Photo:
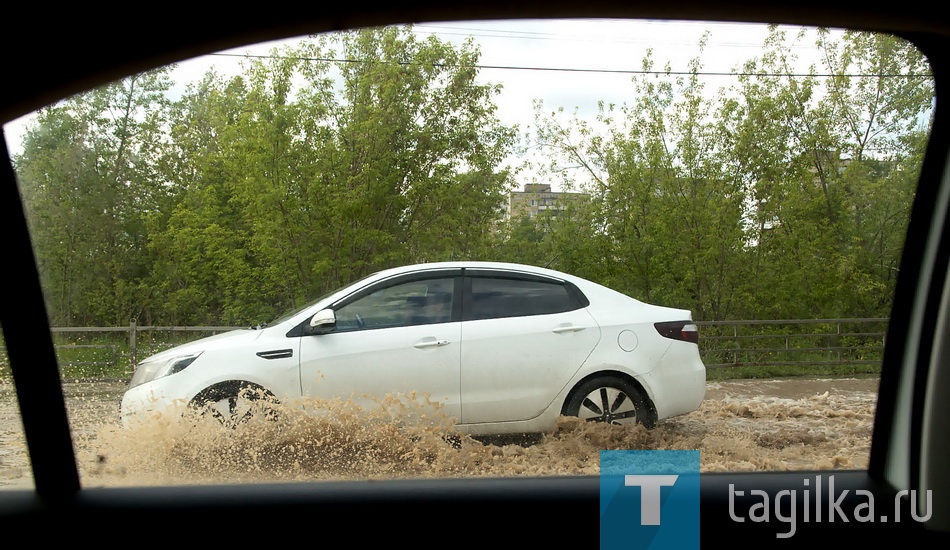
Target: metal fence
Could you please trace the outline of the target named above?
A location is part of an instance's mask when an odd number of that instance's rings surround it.
[[[870,365],[881,364],[889,318],[843,318],[839,319],[709,321],[696,323],[700,326],[700,350],[707,368],[716,368],[742,366]]]
[[[700,351],[708,369],[749,366],[869,365],[880,364],[885,343],[888,318],[845,318],[841,319],[705,321],[696,323],[700,328]],[[51,329],[61,368],[77,375],[95,375],[102,372],[130,374],[139,360],[159,351],[194,339],[244,327],[222,326],[159,326],[139,325],[133,319],[127,327],[55,327]],[[5,349],[0,345],[0,368],[8,365]]]

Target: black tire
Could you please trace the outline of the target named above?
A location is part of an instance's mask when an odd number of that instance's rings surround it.
[[[268,419],[276,420],[277,415],[275,406],[278,402],[275,396],[265,389],[255,385],[244,383],[229,383],[208,388],[196,397],[190,405],[201,415],[208,415],[216,419],[225,427],[234,428],[248,421],[257,414],[264,414]]]
[[[639,424],[651,429],[656,423],[655,412],[639,388],[623,379],[615,376],[602,376],[584,382],[574,390],[562,409],[562,415],[577,417],[590,422],[605,422],[617,425],[634,426]]]

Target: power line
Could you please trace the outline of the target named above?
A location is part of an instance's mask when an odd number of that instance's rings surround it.
[[[933,78],[933,74],[902,74],[898,73],[870,74],[790,73],[734,72],[710,71],[677,71],[655,70],[603,69],[581,68],[485,65],[478,64],[464,67],[489,70],[536,71],[611,74],[689,76],[716,76],[739,77],[746,76],[802,78],[812,77],[823,78],[843,77],[848,78]],[[348,64],[367,63],[387,63],[383,61],[312,57],[297,57],[270,55],[216,53],[211,56],[263,59],[291,59],[305,61]],[[431,66],[461,68],[464,66],[456,66],[436,63]],[[412,62],[388,62],[400,65],[420,65]]]

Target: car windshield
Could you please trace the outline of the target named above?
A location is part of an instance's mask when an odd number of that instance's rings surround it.
[[[268,324],[268,326],[274,326],[282,323],[310,308],[339,292],[350,285],[343,285],[321,295],[315,299],[300,307],[295,307],[282,314]],[[357,284],[376,273],[361,278],[350,284]]]
[[[907,227],[935,103],[928,60],[910,43],[894,36],[849,30],[736,23],[606,20],[428,22],[308,36],[229,50],[139,74],[78,94],[5,125],[42,279],[84,487],[386,478],[592,475],[603,449],[700,449],[703,472],[867,468],[882,356]],[[247,383],[282,406],[276,420],[224,425],[192,419],[124,425],[118,406],[146,408],[146,394],[208,407],[232,400],[221,381]],[[155,352],[267,318],[278,324],[351,284],[353,293],[312,332],[230,334],[158,364],[142,363]],[[14,441],[0,490],[33,483],[5,366],[0,366],[3,441]],[[364,289],[370,274],[400,266],[465,260],[513,263],[565,273],[568,280],[450,266],[435,274],[403,273]],[[702,385],[676,392],[651,387],[643,369],[697,366],[678,380],[701,378]],[[609,394],[628,408],[590,408],[584,398]],[[624,357],[682,358],[676,365],[630,365]],[[133,396],[128,381],[138,367],[142,390]],[[498,428],[471,434],[461,424]]]

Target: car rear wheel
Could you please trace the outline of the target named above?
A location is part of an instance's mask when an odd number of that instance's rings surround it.
[[[655,424],[655,416],[639,388],[622,378],[611,376],[604,376],[587,381],[576,388],[564,406],[562,412],[566,416],[573,416],[591,422],[602,422],[616,425],[633,426],[640,424],[651,429]]]
[[[270,392],[258,386],[238,383],[231,383],[213,387],[206,390],[192,401],[192,405],[200,414],[209,416],[216,419],[224,426],[234,428],[246,422],[258,415],[263,415],[270,419],[276,419],[276,397]]]

